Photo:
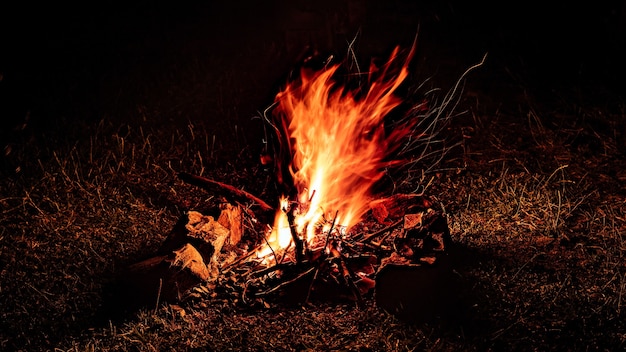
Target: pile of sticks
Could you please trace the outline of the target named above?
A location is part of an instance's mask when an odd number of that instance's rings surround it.
[[[235,301],[252,306],[258,304],[265,306],[277,303],[308,303],[315,300],[348,300],[361,306],[366,298],[375,295],[378,304],[390,311],[397,310],[398,303],[406,307],[410,302],[398,302],[397,297],[385,293],[396,291],[389,279],[398,283],[405,281],[416,272],[428,271],[434,279],[423,279],[421,287],[435,287],[438,276],[446,276],[439,271],[450,271],[446,257],[451,241],[445,210],[432,198],[413,194],[399,194],[373,202],[371,208],[371,223],[378,230],[352,229],[348,235],[334,228],[334,220],[327,233],[320,234],[318,243],[309,244],[297,233],[293,224],[293,211],[287,211],[293,242],[289,248],[275,251],[265,258],[258,258],[256,245],[262,246],[265,233],[249,227],[250,234],[244,233],[244,219],[256,217],[249,206],[243,207],[242,203],[253,204],[263,213],[272,213],[276,210],[258,197],[230,185],[199,176],[179,174],[181,180],[209,191],[226,193],[234,202],[222,204],[218,219],[193,211],[186,213],[174,227],[155,256],[131,265],[124,275],[128,289],[144,299],[147,304],[158,302],[179,302],[191,297],[214,297],[219,294],[235,297]]]

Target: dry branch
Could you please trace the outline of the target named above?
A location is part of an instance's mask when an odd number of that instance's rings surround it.
[[[268,204],[259,198],[247,192],[230,185],[203,177],[186,173],[179,173],[178,176],[181,180],[189,184],[194,185],[209,191],[213,191],[218,188],[226,191],[237,197],[244,198],[257,204],[265,211],[274,211],[273,207]]]

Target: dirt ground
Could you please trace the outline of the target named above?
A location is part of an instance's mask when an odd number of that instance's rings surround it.
[[[619,2],[593,7],[540,8],[527,5],[467,5],[462,2],[357,1],[345,0],[337,2],[277,1],[176,5],[145,4],[76,8],[53,6],[15,9],[2,24],[0,67],[0,140],[3,150],[0,165],[0,349],[4,350],[139,350],[247,350],[474,351],[495,350],[612,351],[626,348],[626,243],[623,235],[626,230],[626,119],[624,101],[624,11]],[[486,56],[485,63],[464,77],[457,104],[440,132],[445,158],[391,174],[379,188],[385,193],[424,191],[444,204],[453,241],[454,292],[451,301],[438,301],[442,313],[433,321],[417,322],[385,312],[369,296],[362,308],[351,302],[321,301],[306,305],[243,306],[232,297],[215,296],[201,286],[195,299],[121,311],[107,291],[126,266],[154,254],[178,219],[189,210],[214,212],[222,198],[179,181],[179,171],[202,175],[242,188],[270,202],[277,202],[275,175],[258,160],[266,141],[261,113],[309,55],[345,60],[352,40],[356,60],[366,68],[371,59],[385,58],[396,45],[407,48],[416,40],[417,50],[407,84],[406,101],[428,100],[433,108],[439,106],[466,70]],[[410,292],[419,282],[397,288]]]

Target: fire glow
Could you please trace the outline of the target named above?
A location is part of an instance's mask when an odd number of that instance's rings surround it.
[[[367,75],[367,84],[362,84],[353,90],[339,84],[335,78],[340,65],[336,64],[317,71],[302,68],[299,79],[289,83],[284,90],[277,94],[274,114],[279,132],[285,135],[284,142],[291,158],[288,168],[297,192],[296,199],[290,202],[286,197],[282,198],[271,233],[267,236],[267,246],[258,253],[261,257],[273,251],[287,248],[293,241],[292,225],[306,244],[311,245],[317,237],[333,228],[344,234],[359,221],[370,208],[372,187],[384,174],[384,169],[400,162],[390,157],[412,130],[413,122],[398,123],[390,131],[386,130],[385,117],[403,102],[395,93],[408,75],[408,65],[413,53],[409,52],[401,63],[400,49],[396,48],[386,63],[379,67],[372,65]],[[288,211],[293,211],[292,224],[288,218]]]

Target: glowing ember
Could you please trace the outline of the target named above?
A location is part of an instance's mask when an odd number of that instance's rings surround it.
[[[412,55],[410,51],[402,65],[395,64],[399,57],[399,49],[396,47],[387,63],[380,67],[371,66],[367,85],[352,89],[341,86],[333,79],[340,65],[335,65],[319,71],[302,70],[300,79],[290,83],[276,98],[275,115],[279,118],[281,133],[285,133],[292,160],[289,169],[297,190],[296,208],[294,212],[294,223],[298,233],[310,243],[325,225],[326,232],[335,219],[335,227],[347,230],[358,222],[370,208],[372,186],[382,177],[385,168],[394,163],[389,157],[411,130],[412,124],[402,124],[389,132],[385,131],[384,118],[402,102],[394,93],[408,75],[407,67]],[[284,209],[289,205],[283,198],[268,242],[273,249],[286,248],[293,241]]]

